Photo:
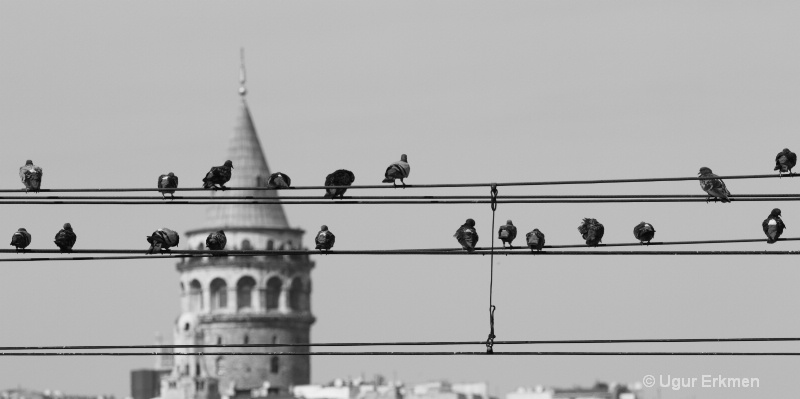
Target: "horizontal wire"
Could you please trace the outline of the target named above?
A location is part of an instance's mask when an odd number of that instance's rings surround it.
[[[501,356],[800,356],[800,352],[658,352],[603,351],[538,351],[498,352],[488,353],[484,351],[363,351],[344,352],[337,351],[322,351],[318,352],[175,352],[167,354],[178,356],[310,356],[446,356],[473,356],[478,355]],[[115,357],[132,356],[160,356],[166,354],[162,352],[0,352],[0,356],[15,357],[31,356],[36,357],[59,356],[111,356]]]
[[[394,204],[490,204],[492,200],[375,200],[365,201],[344,199],[332,200],[243,200],[231,201],[227,199],[211,200],[156,200],[130,201],[126,200],[110,201],[57,200],[22,201],[0,201],[0,204],[9,205],[250,205],[271,204],[294,205],[322,205],[326,204],[347,205],[357,204],[361,205]],[[666,203],[689,202],[709,202],[702,198],[630,198],[626,199],[599,199],[497,199],[496,203],[518,204],[527,203],[552,203],[556,204],[585,203]],[[755,202],[774,201],[778,202],[793,201],[800,201],[800,196],[782,197],[738,198],[732,196],[728,198],[732,202]]]
[[[151,196],[35,196],[0,196],[0,201],[23,200],[27,201],[60,200],[68,201],[79,200],[149,200],[158,202],[180,200],[223,200],[227,201],[234,200],[265,200],[269,201],[284,200],[319,200],[320,196],[282,196],[278,197],[270,196],[181,196],[170,197]],[[498,195],[497,199],[637,199],[660,198],[697,198],[706,199],[708,195],[676,194],[641,194],[639,195]],[[490,199],[490,196],[482,195],[422,195],[420,196],[345,196],[349,200],[471,200]],[[730,196],[729,198],[791,198],[800,197],[800,193],[796,194],[739,194]]]
[[[686,181],[706,179],[698,176],[686,177],[649,178],[619,179],[576,180],[491,183],[459,183],[437,184],[406,184],[405,188],[447,188],[470,187],[489,187],[493,185],[499,186],[528,186],[551,185],[586,184],[627,183],[646,182]],[[39,192],[109,192],[162,191],[213,191],[215,190],[196,187],[190,188],[171,188],[167,189],[151,188],[85,188],[63,189],[40,189]],[[288,189],[280,189],[264,187],[229,187],[222,191],[248,190],[253,191],[302,190],[320,190],[342,188],[341,186],[296,186]],[[760,175],[743,175],[717,176],[718,179],[747,179],[780,178],[779,174],[762,174]],[[394,185],[382,184],[384,185],[359,185],[347,186],[348,189],[395,189]],[[25,189],[0,189],[0,192],[25,192]],[[791,177],[797,174],[786,175],[782,177]],[[399,185],[396,189],[403,189]]]
[[[52,346],[14,346],[0,347],[0,351],[47,350],[97,350],[120,349],[184,349],[207,348],[265,348],[288,347],[357,347],[380,346],[446,346],[469,345],[485,345],[485,341],[431,341],[413,342],[402,341],[398,342],[357,342],[311,343],[237,344],[164,344],[142,345],[74,345]],[[684,338],[672,339],[668,338],[646,339],[604,339],[582,340],[526,340],[494,341],[494,345],[530,345],[553,344],[610,344],[633,343],[685,343],[738,342],[785,342],[800,341],[800,337],[751,337],[749,338]]]

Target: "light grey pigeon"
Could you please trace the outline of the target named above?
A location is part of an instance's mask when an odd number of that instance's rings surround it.
[[[71,252],[77,238],[70,223],[65,223],[62,229],[57,233],[55,237],[54,242],[59,248],[63,252]]]
[[[147,241],[151,244],[147,254],[151,254],[164,250],[169,251],[169,248],[179,245],[179,236],[177,232],[167,228],[161,228],[152,233],[152,235],[147,237]]]
[[[646,241],[649,246],[650,242],[654,237],[655,232],[654,228],[650,223],[641,222],[633,228],[633,233],[635,238],[639,240],[642,245]]]
[[[159,190],[160,193],[162,193],[162,198],[165,198],[165,194],[169,193],[174,200],[174,190],[166,190],[172,188],[178,188],[178,178],[172,171],[167,174],[163,174],[159,176],[158,183],[158,188],[163,190]]]
[[[324,250],[330,250],[333,246],[335,242],[335,237],[333,233],[329,231],[327,225],[322,225],[320,230],[317,234],[315,238],[316,247],[314,248],[321,251]]]
[[[19,175],[23,184],[24,184],[26,189],[26,193],[30,191],[37,193],[40,191],[41,182],[43,173],[42,168],[33,164],[32,160],[27,160],[24,166],[20,167],[19,171]]]
[[[707,204],[712,196],[714,198],[715,203],[718,197],[723,203],[729,203],[730,201],[728,197],[731,195],[723,181],[707,167],[701,167],[698,175],[703,179],[698,180],[702,189],[708,193]]]
[[[31,234],[27,232],[26,228],[19,228],[18,231],[13,234],[10,245],[15,246],[17,253],[21,248],[23,253],[25,252],[25,248],[30,244],[32,239]]]
[[[506,224],[500,227],[498,231],[498,238],[502,241],[504,249],[507,242],[509,246],[509,249],[513,249],[512,242],[515,238],[517,234],[517,228],[513,225],[512,220],[507,220]]]
[[[403,179],[408,177],[410,173],[410,166],[407,161],[407,157],[406,153],[401,155],[401,160],[393,163],[387,168],[385,174],[385,179],[381,182],[386,183],[392,183],[396,189],[396,179],[400,179],[404,189],[406,186]]]

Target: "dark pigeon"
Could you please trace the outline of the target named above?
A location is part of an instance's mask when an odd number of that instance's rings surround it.
[[[151,236],[147,237],[147,241],[151,244],[147,254],[152,254],[156,252],[161,252],[161,250],[169,250],[169,248],[179,245],[179,236],[177,232],[167,228],[162,228],[153,232]]]
[[[224,250],[225,246],[226,246],[227,240],[226,236],[223,230],[220,230],[209,234],[206,240],[206,247],[211,250]]]
[[[163,174],[159,176],[158,183],[158,188],[161,189],[178,188],[178,178],[172,171],[167,174]],[[173,199],[175,190],[159,190],[165,199],[165,194],[170,194]]]
[[[530,232],[526,234],[526,241],[532,252],[535,248],[537,251],[541,251],[545,243],[545,236],[539,229],[535,229]]]
[[[322,225],[320,230],[316,236],[315,241],[316,245],[315,249],[321,250],[330,250],[333,246],[335,242],[335,237],[333,233],[329,231],[327,225]]]
[[[70,223],[65,223],[62,228],[55,236],[54,242],[59,248],[63,252],[71,252],[77,238]]]
[[[396,179],[400,179],[404,189],[405,188],[405,184],[403,179],[408,177],[410,173],[410,166],[407,161],[407,157],[406,153],[401,155],[401,160],[393,163],[388,167],[385,173],[385,179],[381,182],[386,183],[392,183],[396,188]]]
[[[763,220],[762,227],[764,232],[768,238],[768,243],[771,244],[776,243],[786,227],[784,223],[781,218],[781,210],[775,207],[771,212],[767,219]]]
[[[20,167],[19,171],[19,175],[23,184],[24,184],[26,188],[26,192],[31,191],[38,193],[40,189],[43,172],[41,167],[35,166],[31,160],[27,160],[24,166]]]
[[[639,240],[641,245],[645,243],[646,241],[649,246],[651,240],[654,238],[655,231],[653,226],[650,223],[641,222],[633,228],[633,233],[635,238]]]
[[[778,153],[775,159],[776,165],[774,169],[775,170],[779,171],[779,174],[786,173],[792,174],[792,168],[796,165],[797,161],[797,155],[791,151],[787,148],[785,148],[779,153]]]
[[[223,185],[230,180],[233,168],[232,161],[228,160],[221,166],[212,167],[203,179],[203,188],[208,189],[212,188],[216,190],[218,188],[225,190],[227,188]]]
[[[15,246],[17,253],[21,248],[23,253],[25,252],[25,248],[30,244],[32,239],[31,234],[27,232],[26,228],[19,228],[17,232],[12,235],[11,244],[9,245]]]
[[[267,187],[271,188],[280,189],[285,189],[290,188],[291,184],[291,178],[287,175],[281,172],[277,172],[270,175],[267,183]]]
[[[517,228],[513,224],[511,220],[508,220],[505,225],[501,226],[498,231],[498,238],[502,241],[504,249],[507,242],[510,248],[508,249],[513,249],[512,242],[515,238],[517,234]]]
[[[458,241],[462,248],[470,252],[474,251],[479,239],[478,234],[475,228],[475,221],[472,219],[467,219],[465,223],[458,228],[454,236]]]
[[[715,203],[718,198],[724,203],[728,203],[731,201],[727,198],[731,195],[723,181],[707,167],[702,167],[699,172],[700,178],[699,183],[702,189],[708,193],[707,204],[712,196],[714,198]]]
[[[578,228],[578,229],[586,243],[587,246],[597,246],[602,240],[604,233],[604,226],[595,219],[588,218],[584,218],[582,224]]]
[[[350,186],[354,181],[354,174],[350,171],[341,169],[327,175],[324,186]],[[332,189],[327,189],[324,198],[329,198],[334,199],[338,196],[342,200],[344,194],[347,190],[347,188],[336,188]]]

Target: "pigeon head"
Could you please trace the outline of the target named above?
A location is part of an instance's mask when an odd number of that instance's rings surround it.
[[[770,214],[771,217],[776,217],[781,215],[781,210],[778,208],[776,208],[772,210]]]
[[[32,160],[27,160],[26,163],[26,165],[33,165],[33,164]]]
[[[509,225],[513,225],[512,221],[511,220],[507,220],[506,224]]]
[[[787,153],[791,152],[788,148],[784,148],[782,152],[785,154],[789,154]]]
[[[23,231],[27,232],[28,231],[24,228],[19,228],[18,231]]]
[[[173,172],[169,172],[167,175],[170,177],[174,177],[175,176]]]
[[[401,161],[403,162],[407,162],[407,156],[406,154],[402,154],[401,157]]]
[[[66,223],[63,225],[63,229],[67,230],[72,231],[72,228],[70,223]]]
[[[322,225],[321,227],[321,231],[328,231],[328,227],[326,225]]]
[[[712,173],[711,169],[707,167],[701,167],[699,171],[699,174],[707,174]]]
[[[465,224],[470,227],[474,227],[475,225],[475,221],[472,219],[470,218],[466,220]]]
[[[233,168],[232,161],[228,160],[224,163],[224,166],[228,167]]]

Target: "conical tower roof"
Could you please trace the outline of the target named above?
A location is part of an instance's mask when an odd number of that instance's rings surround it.
[[[227,158],[220,160],[212,166],[220,165],[227,159],[231,160],[234,168],[231,179],[225,186],[230,187],[265,187],[271,173],[268,167],[249,109],[243,95],[240,112],[237,124],[230,139]],[[212,205],[208,208],[207,221],[209,228],[231,230],[238,228],[250,229],[255,228],[269,228],[273,229],[290,228],[281,204],[230,205],[226,204],[222,205]],[[214,193],[214,197],[247,196],[277,198],[276,191],[250,190],[220,191]]]

